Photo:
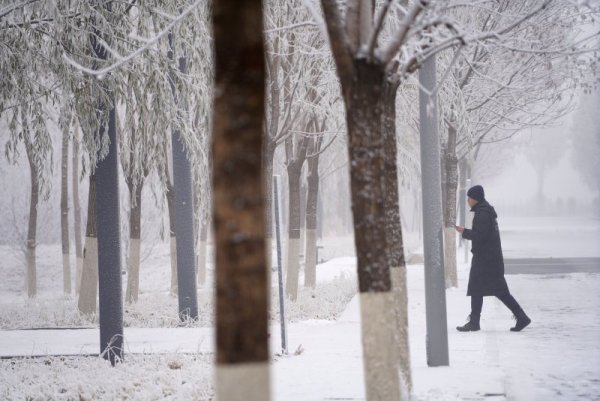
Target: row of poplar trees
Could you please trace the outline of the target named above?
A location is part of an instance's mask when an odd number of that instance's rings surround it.
[[[135,2],[40,2],[33,7],[9,6],[0,17],[22,7],[10,26],[27,37],[13,35],[11,48],[47,56],[21,61],[17,54],[2,54],[2,63],[36,73],[45,62],[64,90],[72,94],[72,102],[62,109],[75,110],[93,171],[89,191],[97,235],[97,256],[86,244],[86,254],[97,260],[101,353],[114,364],[123,359],[123,336],[117,144],[118,100],[131,97],[125,119],[130,134],[151,143],[150,148],[164,149],[164,138],[151,132],[171,132],[179,308],[181,319],[193,319],[197,316],[192,183],[193,134],[201,122],[211,127],[210,159],[216,270],[216,390],[219,400],[269,400],[268,300],[270,296],[267,245],[271,234],[269,206],[272,157],[267,156],[284,139],[278,135],[287,128],[268,126],[276,121],[268,116],[274,99],[265,89],[269,68],[278,63],[265,55],[263,3],[259,0],[218,0],[209,5],[200,0],[191,3],[175,1],[157,14],[151,6],[137,7]],[[414,1],[322,0],[320,6],[304,1],[305,19],[287,26],[314,26],[331,49],[345,116],[361,312],[366,391],[368,400],[395,400],[410,397],[411,388],[405,263],[398,200],[396,96],[399,87],[419,70],[424,61],[444,51],[455,51],[447,72],[472,60],[454,63],[470,50],[490,54],[498,47],[508,48],[509,53],[548,54],[568,50],[560,43],[547,43],[537,26],[567,25],[589,11],[564,1],[489,2],[489,8],[457,1],[418,0]],[[32,86],[12,108],[20,133],[14,135],[13,145],[30,131],[45,137],[35,113],[22,107],[41,93],[24,73],[21,81],[2,80],[5,87]],[[199,51],[206,43],[195,43],[196,37],[208,38],[201,30],[203,17],[211,14],[214,52]],[[296,154],[306,154],[309,144],[317,154],[321,144],[300,141],[291,145],[288,172],[295,173]],[[136,192],[148,170],[143,162],[131,160],[132,178],[129,191]],[[189,77],[211,75],[187,73],[204,68],[214,53],[214,81],[189,81]],[[26,48],[47,35],[57,44],[48,52]],[[141,86],[135,79],[135,69],[143,69],[155,86]],[[322,131],[324,122],[315,117],[306,122],[306,130]],[[295,214],[297,208],[290,207],[290,239],[296,240]],[[475,59],[465,74],[477,74],[484,61]],[[213,100],[212,110],[197,100],[208,93]],[[82,268],[81,292],[85,285],[96,288]],[[291,258],[297,261],[297,245],[290,241]],[[315,102],[322,95],[316,90],[306,92]],[[131,33],[131,19],[141,22]],[[150,89],[163,86],[167,90],[155,93]],[[162,99],[158,94],[171,93],[169,100]],[[199,23],[180,23],[188,17]],[[578,42],[584,54],[588,43]],[[66,111],[62,121],[73,121]],[[288,118],[277,119],[286,127]],[[599,10],[586,4],[593,14]],[[297,177],[289,173],[290,184]]]

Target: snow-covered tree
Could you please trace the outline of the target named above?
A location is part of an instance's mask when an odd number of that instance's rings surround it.
[[[393,346],[385,341],[393,341],[395,329],[392,324],[390,264],[385,251],[388,245],[385,227],[384,180],[385,142],[383,133],[382,120],[386,79],[391,74],[397,73],[403,81],[428,58],[447,49],[494,41],[511,31],[527,29],[529,20],[543,12],[552,2],[523,2],[519,13],[510,13],[492,30],[481,30],[479,26],[464,24],[452,15],[466,14],[486,7],[492,2],[466,3],[459,1],[418,1],[408,4],[385,1],[378,7],[371,1],[348,1],[341,7],[335,0],[322,0],[324,22],[315,10],[314,17],[326,30],[336,65],[345,104],[349,140],[350,168],[355,232],[362,234],[355,237],[363,322],[363,339],[367,380],[367,399],[398,399],[400,388],[407,388],[406,382],[399,385],[393,359],[387,351]],[[385,41],[381,34],[388,20],[402,20]]]

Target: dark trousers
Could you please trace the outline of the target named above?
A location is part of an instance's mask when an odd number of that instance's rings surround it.
[[[503,302],[504,304],[513,314],[518,317],[523,313],[524,313],[521,307],[516,300],[510,293],[507,293],[502,295],[496,296],[499,300]],[[482,310],[483,302],[483,296],[471,296],[471,316],[474,317],[479,318]]]

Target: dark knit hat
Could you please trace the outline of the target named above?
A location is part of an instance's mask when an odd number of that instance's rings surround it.
[[[485,198],[484,191],[483,187],[479,185],[475,185],[468,190],[467,195],[469,197],[476,200],[477,201],[483,201]]]

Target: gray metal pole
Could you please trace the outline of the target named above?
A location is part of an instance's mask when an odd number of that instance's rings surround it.
[[[426,322],[427,335],[426,344],[428,366],[449,366],[449,361],[444,269],[443,248],[443,226],[441,185],[440,146],[438,130],[437,101],[435,94],[431,96],[421,89],[419,98],[420,106],[420,135],[423,219],[424,255],[425,279]],[[425,61],[419,72],[420,85],[431,94],[436,82],[436,71],[435,58],[431,56],[429,60]]]
[[[469,259],[469,252],[470,248],[467,241],[464,241],[464,262],[467,263]],[[466,227],[471,225],[470,222],[470,217],[472,216],[467,216],[466,211],[465,213],[465,218],[463,226]],[[465,207],[465,211],[466,210],[467,204],[466,193],[466,189],[465,191],[464,198],[462,199],[462,203]],[[471,179],[467,177],[465,187],[468,188],[471,186]],[[467,170],[469,170],[469,168],[467,165]]]
[[[460,175],[458,200],[459,210],[459,225],[464,227],[466,220],[466,190],[467,192],[466,183],[466,171],[467,163],[466,158],[459,162]],[[460,238],[460,243],[462,247],[464,245],[464,241],[461,235]]]
[[[109,360],[113,366],[124,357],[123,346],[123,321],[120,238],[118,167],[116,123],[116,112],[113,104],[103,103],[103,108],[110,108],[108,128],[109,143],[109,152],[103,160],[99,161],[96,170],[96,203],[98,254],[99,315],[100,333],[100,351],[104,358]],[[105,131],[102,126],[99,131]]]
[[[273,195],[274,215],[276,234],[277,261],[278,279],[279,306],[280,312],[281,342],[282,350],[282,354],[288,354],[287,323],[286,319],[284,285],[282,263],[282,258],[280,226],[279,199],[279,182],[280,176],[276,174],[273,178]]]
[[[183,321],[190,319],[196,320],[198,315],[195,256],[194,243],[192,182],[191,173],[191,166],[186,154],[184,142],[180,130],[174,129],[172,135],[173,171],[175,194],[175,221],[177,262],[178,296],[179,317]]]
[[[194,233],[194,215],[192,179],[191,172],[191,164],[188,159],[185,144],[180,127],[174,123],[172,130],[172,137],[173,173],[175,196],[175,224],[177,264],[178,298],[179,316],[181,321],[198,319],[198,311],[196,277],[196,265]],[[168,36],[169,44],[169,57],[172,61],[175,57],[173,47],[173,36],[170,32]],[[180,72],[186,73],[187,66],[185,57],[180,57],[178,61]],[[170,76],[169,82],[173,96],[178,97],[173,77]],[[186,99],[177,99],[178,107],[187,109]],[[181,110],[177,113],[181,117]]]

